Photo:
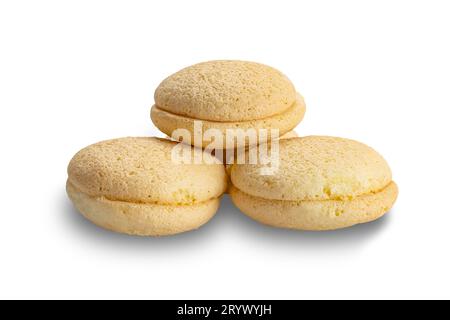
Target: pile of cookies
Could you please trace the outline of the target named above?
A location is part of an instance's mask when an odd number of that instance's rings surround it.
[[[152,137],[122,138],[105,141],[86,147],[74,156],[68,167],[67,193],[77,209],[88,219],[103,228],[132,235],[151,236],[171,235],[195,229],[207,223],[217,212],[222,194],[229,192],[233,203],[244,213],[255,220],[270,226],[302,230],[333,230],[375,220],[390,210],[397,198],[398,190],[386,161],[372,148],[353,140],[322,136],[296,137],[292,130],[302,121],[306,109],[304,100],[287,77],[277,70],[262,64],[240,61],[210,61],[186,68],[165,79],[155,91],[155,104],[151,110],[151,118],[156,127],[171,138],[164,139]],[[262,135],[267,138],[267,148],[271,149],[276,141],[277,165],[272,174],[262,174],[265,163],[236,162],[237,151],[243,151],[247,161],[250,152],[263,145]],[[231,144],[228,135],[230,130],[257,133],[256,140],[245,139]],[[191,151],[189,161],[175,161],[174,149]],[[204,132],[213,132],[216,140],[223,142],[211,152],[211,137]],[[187,140],[185,134],[196,138]]]

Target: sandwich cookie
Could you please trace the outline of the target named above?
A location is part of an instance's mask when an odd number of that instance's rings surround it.
[[[229,190],[233,203],[250,217],[264,224],[277,227],[304,230],[332,230],[372,221],[378,219],[391,209],[398,195],[397,185],[392,180],[391,170],[385,160],[373,149],[361,143],[348,139],[320,136],[302,137],[280,140],[279,151],[279,169],[272,175],[260,175],[260,165],[236,164],[231,167],[231,177],[232,185]]]
[[[180,71],[164,80],[155,91],[155,103],[151,111],[151,118],[154,123],[161,131],[170,136],[176,129],[187,129],[193,138],[195,134],[195,121],[201,121],[203,132],[212,129],[221,134],[225,143],[227,129],[257,130],[262,129],[269,129],[278,129],[280,137],[294,128],[302,121],[305,111],[305,104],[303,99],[296,91],[290,80],[279,71],[268,66],[252,62],[238,61],[210,61],[191,66]],[[191,140],[191,144],[200,147],[207,147],[212,141],[202,136],[198,141]],[[249,141],[245,141],[244,145],[238,147],[249,145]],[[222,149],[228,149],[225,145]]]
[[[201,164],[178,163],[172,159],[172,150],[178,143],[163,139],[153,138],[122,138],[102,142],[89,146],[76,154],[71,161],[68,168],[67,193],[77,209],[88,219],[103,228],[122,233],[144,236],[160,236],[176,234],[198,228],[210,220],[218,210],[220,198],[227,188],[227,177],[223,165],[210,155],[204,154]]]

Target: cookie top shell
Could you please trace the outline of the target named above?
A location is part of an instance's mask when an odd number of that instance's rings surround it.
[[[362,143],[352,140],[340,138],[323,136],[308,136],[310,137],[294,138],[279,141],[279,169],[272,175],[261,175],[262,164],[236,164],[231,167],[231,179],[234,186],[240,190],[250,195],[267,199],[296,201],[315,200],[336,200],[351,199],[358,196],[377,192],[386,187],[392,180],[391,170],[382,156],[373,149]]]
[[[198,164],[173,161],[172,156],[172,149],[179,144],[168,140],[156,138],[133,138],[129,137],[105,141],[88,146],[77,153],[70,162],[68,169],[68,182],[74,186],[77,190],[93,197],[102,197],[113,200],[139,203],[182,204],[197,203],[219,197],[226,189],[227,179],[223,165],[217,163],[213,157],[203,152],[203,161]]]
[[[290,80],[278,70],[265,65],[253,62],[225,60],[200,63],[186,68],[170,76],[160,84],[155,93],[155,103],[158,108],[175,114],[198,119],[222,122],[231,121],[245,121],[266,118],[284,112],[296,102],[296,91]]]

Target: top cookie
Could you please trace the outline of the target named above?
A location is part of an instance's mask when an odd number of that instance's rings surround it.
[[[261,64],[252,62],[223,60],[225,61],[213,61],[197,64],[186,68],[165,79],[155,91],[155,102],[158,108],[172,113],[197,119],[223,122],[230,121],[245,121],[265,118],[286,111],[296,100],[296,91],[290,80],[279,71],[271,67]]]
[[[204,153],[204,157],[211,157],[200,164],[186,164],[173,162],[171,157],[172,149],[177,143],[168,140],[155,138],[122,138],[102,142],[89,146],[76,154],[71,161],[68,168],[69,182],[81,192],[94,197],[104,197],[110,200],[114,200],[139,203],[176,204],[188,204],[205,201],[218,197],[225,191],[227,180],[225,171],[222,164],[206,164],[213,162],[213,157]]]
[[[380,191],[388,185],[392,180],[390,168],[384,159],[373,149],[361,143],[348,139],[320,136],[311,136],[300,138],[293,138],[279,141],[279,168],[274,175],[260,176],[260,165],[245,164],[232,166],[231,173],[231,179],[234,186],[247,194],[267,199],[296,201],[311,200],[336,200],[351,199],[355,197]]]

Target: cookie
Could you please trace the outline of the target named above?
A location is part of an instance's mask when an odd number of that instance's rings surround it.
[[[229,190],[233,202],[248,216],[262,223],[277,227],[304,230],[332,230],[372,221],[378,219],[391,209],[398,195],[397,185],[392,180],[391,170],[385,160],[373,149],[361,143],[348,139],[320,136],[305,137],[281,140],[279,146],[279,168],[271,175],[261,175],[261,165],[243,164],[236,164],[231,167],[231,177],[232,185]]]
[[[160,236],[176,234],[198,228],[210,220],[218,210],[220,198],[227,188],[227,178],[224,167],[214,158],[206,154],[200,164],[175,162],[172,157],[172,152],[177,143],[165,139],[153,138],[121,138],[94,144],[78,152],[71,161],[68,168],[67,193],[77,209],[88,219],[101,227],[121,233],[144,236]]]
[[[161,131],[170,136],[176,129],[186,129],[194,137],[194,121],[201,121],[203,132],[209,129],[213,129],[222,134],[224,142],[227,129],[257,130],[262,129],[277,129],[280,137],[294,128],[302,121],[306,108],[303,98],[296,91],[290,80],[279,71],[268,66],[252,62],[238,61],[211,61],[198,64],[184,69],[165,79],[155,91],[155,103],[151,111],[151,118],[154,123]],[[191,144],[200,147],[207,147],[212,141],[203,137],[198,141],[191,140]],[[238,147],[243,147],[252,143],[247,141]]]

